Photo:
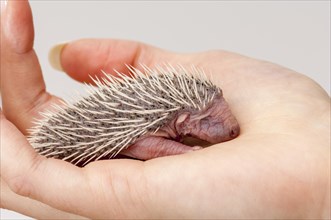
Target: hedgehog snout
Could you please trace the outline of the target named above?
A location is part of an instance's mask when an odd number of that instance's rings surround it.
[[[239,126],[236,125],[231,128],[229,136],[232,138],[230,139],[233,139],[237,137],[238,135],[239,137],[240,130]]]

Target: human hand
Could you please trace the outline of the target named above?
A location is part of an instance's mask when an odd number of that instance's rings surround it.
[[[62,69],[72,77],[80,81],[89,81],[88,73],[98,73],[100,69],[111,72],[113,68],[125,72],[125,63],[135,66],[139,63],[143,63],[151,67],[156,64],[165,62],[195,65],[212,73],[215,80],[222,89],[229,104],[241,127],[241,135],[232,141],[214,145],[208,148],[187,154],[154,159],[145,162],[125,159],[93,162],[83,168],[79,168],[63,161],[45,158],[37,155],[24,137],[27,128],[31,127],[31,120],[60,99],[46,93],[38,61],[32,49],[33,27],[27,3],[9,2],[1,21],[12,26],[3,26],[1,48],[1,91],[5,118],[1,118],[1,178],[15,193],[32,199],[37,204],[43,203],[53,207],[53,211],[62,217],[70,213],[91,218],[268,218],[330,218],[330,166],[330,100],[328,95],[313,81],[304,76],[274,64],[223,51],[216,51],[193,54],[179,54],[161,50],[141,43],[115,40],[82,40],[69,43],[64,48],[61,54]],[[37,216],[40,211],[36,208],[26,214]],[[13,203],[7,208],[16,209]]]

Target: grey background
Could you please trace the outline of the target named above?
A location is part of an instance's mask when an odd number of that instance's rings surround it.
[[[48,91],[63,98],[70,98],[73,91],[82,92],[83,87],[63,73],[53,70],[48,63],[48,51],[54,44],[80,38],[115,38],[135,40],[140,41],[173,51],[184,52],[195,52],[216,49],[222,49],[236,52],[260,59],[271,61],[295,70],[308,76],[316,81],[330,94],[330,1],[236,1],[232,2],[224,1],[184,1],[180,2],[172,1],[71,1],[31,1],[34,18],[36,36],[35,41],[35,47],[43,69]],[[20,215],[1,209],[1,219],[12,219],[25,218]]]

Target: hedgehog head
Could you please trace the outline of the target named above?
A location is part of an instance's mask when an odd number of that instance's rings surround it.
[[[240,129],[239,125],[235,117],[233,116],[227,103],[219,93],[206,107],[200,110],[192,109],[185,109],[179,112],[175,115],[170,123],[161,130],[168,134],[169,138],[176,140],[180,140],[187,136],[197,138],[201,140],[206,141],[210,143],[218,143],[226,141],[233,139],[239,135]]]

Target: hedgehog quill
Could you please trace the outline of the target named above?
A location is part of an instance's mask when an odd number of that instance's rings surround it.
[[[54,106],[55,110],[43,113],[43,118],[38,120],[35,127],[30,130],[29,141],[39,154],[49,157],[61,159],[72,163],[85,165],[90,162],[106,158],[114,158],[118,153],[134,158],[144,160],[162,156],[180,154],[194,150],[202,149],[198,146],[189,146],[180,142],[187,136],[206,141],[212,144],[231,140],[239,135],[239,125],[223,96],[222,90],[211,82],[206,76],[202,70],[193,67],[189,70],[182,67],[175,68],[167,64],[167,66],[153,69],[143,65],[141,71],[131,66],[127,66],[130,72],[129,76],[117,72],[118,76],[104,73],[104,78],[97,78],[93,79],[96,86],[87,85],[90,95],[81,99],[75,103]]]

